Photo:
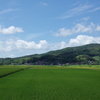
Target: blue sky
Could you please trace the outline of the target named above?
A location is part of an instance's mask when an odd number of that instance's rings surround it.
[[[52,50],[56,50],[68,47],[71,47],[83,45],[91,43],[100,43],[100,19],[99,21],[100,15],[100,0],[0,0],[0,58],[11,57],[18,57],[33,54],[38,54],[47,52]]]

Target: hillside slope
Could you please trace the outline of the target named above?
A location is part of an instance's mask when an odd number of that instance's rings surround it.
[[[15,58],[8,58],[2,59],[1,57],[0,62],[6,64],[12,64],[10,63],[17,64],[23,64],[27,63],[36,64],[57,64],[72,63],[88,63],[88,61],[97,62],[95,63],[100,62],[97,60],[99,60],[98,56],[100,56],[100,44],[90,44],[81,46],[73,47],[69,47],[59,50],[51,51],[46,53],[40,54],[35,54],[21,57]]]

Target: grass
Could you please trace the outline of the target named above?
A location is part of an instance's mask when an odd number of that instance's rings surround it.
[[[44,66],[33,66],[32,68],[23,70],[21,71],[10,75],[2,78],[0,78],[0,98],[2,98],[2,100],[100,100],[100,70],[97,70],[97,68],[92,68],[92,71],[90,67],[88,68],[78,68],[73,66],[73,67],[52,67]]]

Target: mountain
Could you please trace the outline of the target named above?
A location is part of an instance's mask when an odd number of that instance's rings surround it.
[[[1,58],[0,61],[2,65],[2,63],[5,64],[27,64],[25,63],[30,64],[49,64],[47,65],[54,64],[59,64],[72,63],[76,63],[80,64],[82,63],[84,64],[92,62],[92,63],[97,64],[99,63],[99,57],[97,56],[100,56],[100,44],[90,44],[81,46],[73,47],[68,47],[63,49],[52,51],[46,53],[40,54],[35,54],[21,57],[13,58],[4,58],[6,59]]]

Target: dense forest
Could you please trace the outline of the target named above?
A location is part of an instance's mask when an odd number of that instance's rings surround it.
[[[52,51],[46,53],[40,54],[36,54],[22,57],[12,58],[0,58],[0,65],[4,65],[2,64],[7,65],[11,64],[18,65],[24,64],[39,65],[55,65],[70,64],[100,64],[100,44],[90,44],[81,46],[73,47],[68,47],[60,50]]]

